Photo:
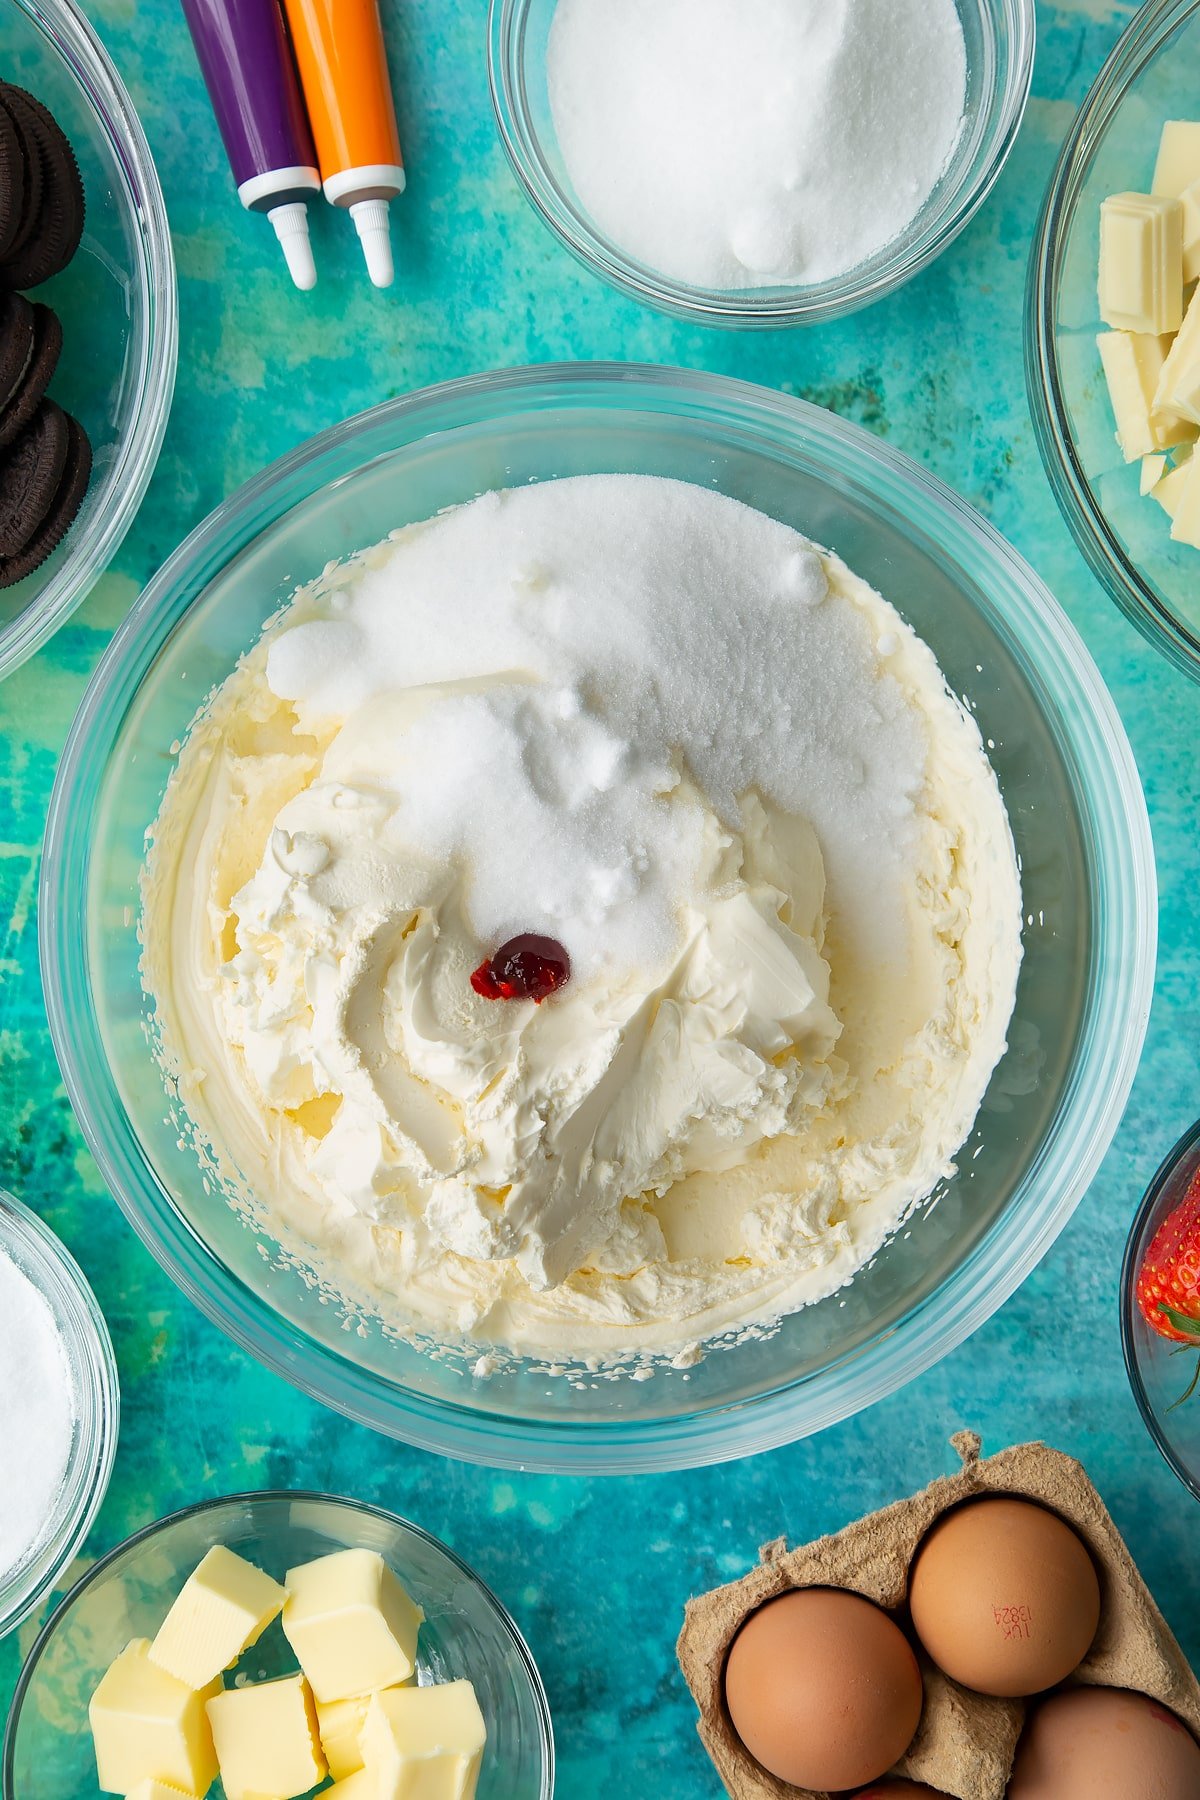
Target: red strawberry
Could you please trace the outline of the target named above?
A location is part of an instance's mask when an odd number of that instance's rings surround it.
[[[1183,1199],[1160,1226],[1144,1258],[1135,1288],[1142,1315],[1158,1334],[1177,1343],[1200,1348],[1200,1169],[1196,1170]],[[1200,1367],[1195,1377],[1186,1399],[1200,1382]]]

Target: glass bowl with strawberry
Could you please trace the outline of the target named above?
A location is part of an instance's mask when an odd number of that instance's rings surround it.
[[[1129,1378],[1143,1418],[1164,1457],[1193,1494],[1200,1500],[1200,1126],[1199,1122],[1180,1139],[1156,1173],[1135,1218],[1128,1241],[1122,1274],[1122,1339]]]

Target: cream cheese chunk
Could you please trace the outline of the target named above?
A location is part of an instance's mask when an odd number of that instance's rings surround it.
[[[349,1548],[288,1571],[286,1578],[288,1598],[282,1614],[283,1629],[320,1705],[347,1700],[406,1682],[415,1670],[418,1631],[424,1615],[377,1552]]]
[[[221,1545],[211,1548],[180,1591],[150,1648],[150,1660],[192,1689],[203,1688],[236,1662],[241,1653],[254,1644],[283,1607],[286,1592],[267,1575]]]
[[[98,1685],[89,1703],[89,1719],[95,1747],[99,1787],[106,1792],[128,1796],[140,1783],[157,1781],[193,1797],[204,1796],[217,1774],[217,1760],[205,1702],[220,1691],[219,1680],[196,1692],[149,1660],[149,1640],[135,1638],[114,1660]]]
[[[321,1750],[312,1693],[303,1675],[292,1675],[275,1680],[226,1690],[207,1701],[207,1712],[227,1800],[292,1800],[309,1792],[328,1772]]]
[[[462,1680],[438,1685],[395,1690],[372,1698],[361,1738],[366,1770],[374,1781],[378,1800],[405,1800],[418,1793],[422,1800],[474,1800],[487,1734],[472,1682]]]
[[[144,972],[174,1093],[227,1193],[333,1290],[415,1338],[590,1363],[691,1353],[692,1344],[774,1319],[840,1288],[953,1166],[1004,1046],[1020,960],[1020,887],[1009,823],[978,732],[925,646],[888,601],[796,532],[712,491],[643,477],[591,476],[490,495],[407,530],[301,591],[217,692],[190,732],[154,830],[143,893]],[[572,978],[543,1004],[480,998],[470,976],[508,936],[538,930],[569,952]]]

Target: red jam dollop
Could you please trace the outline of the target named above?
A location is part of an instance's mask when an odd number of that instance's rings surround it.
[[[471,974],[471,985],[477,994],[488,1000],[519,1000],[530,999],[539,1004],[562,987],[570,979],[571,967],[567,950],[554,939],[534,934],[523,934],[509,940]]]

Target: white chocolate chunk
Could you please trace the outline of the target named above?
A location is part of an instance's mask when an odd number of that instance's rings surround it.
[[[1107,198],[1101,207],[1100,314],[1105,323],[1115,330],[1158,336],[1178,330],[1183,314],[1183,208],[1178,198],[1123,193]]]
[[[1183,211],[1183,271],[1185,284],[1200,280],[1200,180],[1184,191],[1181,200]]]
[[[1171,534],[1174,540],[1200,549],[1200,458],[1193,457],[1176,472],[1181,477],[1177,492]]]
[[[344,1550],[287,1572],[288,1597],[282,1613],[283,1629],[321,1704],[372,1693],[405,1682],[414,1672],[418,1630],[424,1616],[379,1554],[367,1550]]]
[[[126,1800],[180,1800],[180,1796],[185,1796],[185,1791],[174,1785],[150,1778],[141,1782],[126,1796]]]
[[[372,1697],[361,1739],[366,1768],[375,1781],[377,1800],[474,1800],[486,1740],[486,1727],[472,1684],[467,1680],[428,1687],[401,1688]]]
[[[174,1787],[187,1796],[204,1796],[217,1774],[217,1761],[204,1703],[219,1692],[219,1680],[197,1693],[149,1661],[149,1641],[136,1638],[120,1653],[103,1676],[89,1703],[89,1718],[95,1748],[100,1789],[126,1796],[148,1781]]]
[[[328,1772],[321,1750],[312,1693],[302,1674],[228,1690],[207,1701],[207,1710],[227,1800],[291,1800],[310,1791]]]
[[[1144,497],[1149,495],[1168,472],[1168,461],[1166,455],[1156,454],[1144,456],[1141,463],[1140,482],[1140,493]]]
[[[1200,121],[1168,121],[1163,127],[1151,191],[1156,196],[1179,199],[1187,188],[1200,181]]]
[[[223,1546],[213,1546],[186,1581],[150,1648],[152,1662],[193,1689],[203,1688],[254,1644],[281,1610],[287,1593],[277,1582]]]
[[[1152,491],[1152,497],[1157,501],[1173,521],[1176,516],[1189,470],[1189,462],[1176,467],[1160,481]]]
[[[1123,332],[1107,332],[1097,339],[1117,426],[1117,437],[1126,461],[1132,462],[1186,440],[1190,433],[1188,426],[1178,419],[1154,415],[1154,402],[1170,347],[1170,338]]]
[[[1155,393],[1154,410],[1161,414],[1172,414],[1200,425],[1200,289],[1190,305],[1182,326],[1164,362]]]

